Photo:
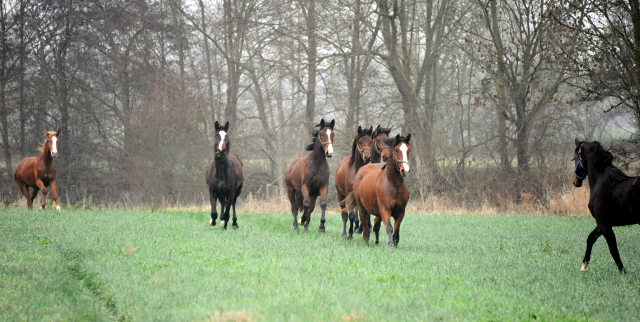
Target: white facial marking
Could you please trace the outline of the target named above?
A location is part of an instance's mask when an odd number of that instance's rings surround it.
[[[220,141],[218,149],[221,150],[222,150],[223,145],[226,135],[227,135],[225,131],[220,131],[219,134],[221,138],[221,141]]]
[[[331,143],[328,144],[327,154],[332,155],[333,153],[333,148]],[[330,137],[331,131],[332,130],[328,129],[326,130],[327,136],[329,139],[330,142],[331,135]]]
[[[402,143],[399,148],[399,149],[402,153],[402,160],[405,161],[409,161],[408,158],[407,151],[408,153],[408,146],[405,144],[407,143]],[[408,172],[410,171],[410,167],[408,163],[404,163],[403,165],[406,172]]]
[[[58,141],[57,137],[53,136],[52,139],[52,149],[51,153],[54,155],[57,154],[57,139]]]

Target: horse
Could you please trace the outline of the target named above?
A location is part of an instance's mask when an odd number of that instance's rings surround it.
[[[236,153],[229,151],[230,145],[228,137],[229,121],[222,128],[216,120],[215,125],[215,152],[208,164],[206,174],[206,182],[208,186],[211,208],[211,216],[210,225],[215,227],[218,214],[215,206],[218,199],[221,205],[220,227],[226,230],[229,219],[230,208],[233,207],[233,219],[232,228],[237,229],[238,227],[236,213],[236,201],[241,192],[243,185],[243,177],[242,168],[243,164]]]
[[[371,159],[371,163],[387,162],[387,159],[390,154],[389,150],[389,146],[384,141],[389,138],[389,135],[393,127],[386,128],[382,128],[379,124],[373,133],[372,136],[374,140],[374,148],[373,153]]]
[[[581,187],[583,179],[588,176],[588,180],[590,188],[589,209],[596,222],[596,228],[588,235],[586,250],[581,269],[582,273],[587,271],[593,245],[600,235],[604,235],[610,252],[620,272],[626,272],[619,255],[616,239],[612,227],[636,224],[640,223],[640,177],[630,177],[612,164],[613,156],[609,151],[605,150],[598,141],[580,141],[576,138],[573,162],[575,160],[572,182],[574,186]]]
[[[368,246],[369,244],[370,230],[369,226],[370,214],[376,216],[373,228],[376,238],[376,245],[379,240],[380,221],[384,222],[388,238],[388,247],[398,246],[399,240],[400,225],[404,217],[406,206],[410,197],[410,193],[404,179],[410,172],[409,158],[411,133],[404,137],[398,135],[394,138],[388,139],[387,143],[391,146],[391,155],[385,164],[369,164],[360,168],[353,183],[353,192],[344,200],[348,210],[358,208],[360,219],[363,229],[363,238]],[[394,217],[394,227],[390,221],[390,217]]]
[[[336,173],[335,183],[338,199],[341,203],[353,189],[353,181],[358,170],[364,165],[368,164],[371,161],[373,141],[372,137],[373,131],[373,127],[364,130],[359,126],[355,137],[352,144],[351,155],[344,158],[338,167]],[[357,215],[355,211],[348,212],[342,207],[342,211],[343,229],[342,236],[352,238],[354,227],[354,222]],[[348,236],[346,228],[348,218],[350,221],[350,226]]]
[[[39,149],[42,152],[36,157],[28,157],[23,159],[19,164],[14,173],[14,183],[27,199],[28,208],[33,210],[33,202],[36,197],[39,190],[42,190],[42,205],[40,209],[45,209],[46,205],[47,186],[51,186],[52,198],[55,202],[57,211],[60,211],[59,201],[57,193],[56,169],[52,159],[58,155],[57,147],[60,130],[56,132],[52,131],[45,131],[46,140]],[[30,194],[29,188],[34,188]]]
[[[393,126],[386,128],[382,128],[379,124],[374,131],[372,135],[374,142],[374,147],[370,163],[378,163],[382,162],[386,163],[388,158],[390,154],[389,146],[385,142],[388,138]],[[359,221],[359,217],[356,213],[355,222],[355,232],[359,234],[362,233],[362,228]]]
[[[285,177],[285,182],[290,203],[293,220],[294,231],[299,231],[297,216],[299,209],[303,211],[300,224],[304,226],[304,230],[307,231],[310,220],[310,216],[315,207],[317,197],[320,196],[321,218],[319,229],[320,232],[325,232],[325,219],[330,171],[326,158],[332,157],[333,153],[334,128],[335,120],[327,124],[322,118],[320,122],[312,132],[312,143],[306,147],[306,151],[313,151],[307,156],[302,156],[295,159],[287,170]]]

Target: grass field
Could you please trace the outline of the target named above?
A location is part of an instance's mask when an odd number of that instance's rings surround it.
[[[640,319],[640,228],[635,226],[616,228],[620,252],[628,274],[619,274],[602,237],[595,245],[588,273],[579,271],[587,235],[595,224],[590,217],[407,215],[403,222],[399,247],[390,251],[386,245],[366,247],[359,236],[350,241],[341,239],[341,219],[336,215],[328,215],[326,235],[316,232],[320,215],[312,216],[313,231],[293,233],[289,214],[239,214],[240,229],[224,231],[208,226],[208,214],[204,212],[162,212],[94,210],[33,211],[0,208],[0,321],[361,321],[457,321],[502,320],[629,321]]]

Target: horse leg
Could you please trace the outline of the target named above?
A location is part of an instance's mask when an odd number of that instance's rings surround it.
[[[235,195],[234,196],[232,204],[233,214],[233,222],[232,226],[234,229],[238,229],[239,227],[237,223],[236,210],[236,204],[237,198],[240,194],[241,193],[242,185],[240,185],[236,191]]]
[[[310,197],[311,203],[309,207],[305,209],[303,217],[304,216],[306,217],[306,221],[304,225],[304,228],[305,232],[308,231],[308,227],[310,223],[310,220],[311,214],[315,208],[317,197]]]
[[[589,235],[587,239],[587,246],[586,250],[581,269],[581,272],[585,272],[587,271],[587,267],[590,261],[590,258],[593,245],[598,238],[602,233],[599,228],[598,225]]]
[[[307,226],[306,224],[309,219],[307,217],[307,210],[308,208],[311,204],[311,200],[308,187],[304,183],[301,188],[301,193],[303,197],[303,211],[302,216],[299,223],[297,224],[304,225],[305,225],[305,231],[307,230]]]
[[[216,225],[217,213],[216,205],[217,201],[217,198],[214,192],[210,190],[209,193],[210,197],[211,211],[211,219],[209,223],[211,226],[215,226]]]
[[[228,206],[226,204],[226,198],[222,197],[218,198],[221,204],[221,210],[222,212],[220,218],[220,226],[222,229],[226,230],[229,214]]]
[[[48,191],[44,183],[41,179],[36,179],[36,184],[38,188],[42,191],[42,205],[40,209],[45,209],[46,203],[46,195]],[[34,198],[35,200],[35,196],[33,196]]]
[[[359,213],[362,230],[362,235],[365,242],[368,247],[369,245],[370,232],[369,225],[370,215],[362,205],[358,205],[359,209]]]
[[[348,217],[349,217],[350,213],[346,213],[348,212],[342,207],[343,200],[346,198],[339,192],[337,194],[339,203],[341,206],[341,214],[343,222],[343,229],[342,236],[343,238],[347,238],[348,237],[346,229],[346,225]]]
[[[611,226],[606,226],[603,234],[606,240],[611,254],[620,272],[625,273],[626,273],[626,271],[621,261],[614,232]]]
[[[394,246],[397,247],[399,242],[399,231],[400,225],[403,219],[404,215],[404,209],[402,212],[397,215],[397,217],[394,217],[394,223],[393,240]]]
[[[33,209],[33,202],[37,196],[38,191],[41,190],[37,187],[34,187],[31,193],[27,198],[28,205],[31,210]]]
[[[297,215],[298,213],[298,207],[295,195],[295,191],[292,187],[291,189],[288,185],[287,189],[287,193],[291,206],[291,211],[293,218],[293,223],[294,231],[299,231]]]
[[[360,225],[360,221],[357,209],[356,210],[355,220],[354,223],[355,227],[354,228],[354,232],[358,234],[362,233],[362,226]]]
[[[328,188],[328,186],[325,186],[325,187],[321,189],[320,201],[321,213],[321,217],[319,229],[318,231],[321,232],[325,232],[325,220],[326,222],[325,216],[327,204]]]
[[[19,183],[16,181],[16,183],[18,186],[22,194],[26,197],[28,206],[29,206],[29,209],[32,209],[32,201],[30,197],[28,185],[27,187],[25,184]]]
[[[349,239],[352,239],[353,237],[354,227],[354,223],[358,215],[356,210],[353,210],[348,213],[348,215],[350,223],[349,233],[348,235]]]
[[[381,219],[385,226],[387,235],[388,235],[388,245],[389,247],[393,247],[393,241],[392,237],[393,233],[393,227],[390,222],[391,214],[389,210],[382,208],[380,210],[380,215]]]
[[[228,223],[230,219],[230,215],[232,204],[232,200],[234,199],[227,199],[225,205],[225,224],[224,229],[227,229]]]
[[[381,224],[381,218],[377,216],[376,216],[374,220],[373,230],[375,234],[375,244],[377,245],[379,242],[379,232]]]
[[[57,193],[57,184],[56,180],[52,180],[54,181],[51,181],[50,186],[52,194],[52,198],[54,201],[56,206],[56,210],[59,211],[61,211],[61,209],[59,205],[59,199]]]

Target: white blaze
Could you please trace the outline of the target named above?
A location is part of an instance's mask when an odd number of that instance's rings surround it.
[[[409,161],[408,158],[407,151],[408,153],[408,148],[406,144],[404,143],[403,142],[399,148],[399,149],[402,153],[402,160],[405,161]],[[404,163],[403,165],[404,167],[406,172],[408,172],[410,171],[410,167],[408,163]]]
[[[52,139],[52,149],[51,153],[54,155],[58,154],[57,153],[57,139],[58,141],[57,137],[53,136]]]
[[[328,144],[327,154],[332,155],[333,153],[333,148],[331,143]],[[331,135],[331,130],[329,129],[326,130],[327,136],[329,139],[329,143],[331,139],[330,133]]]
[[[226,135],[227,135],[225,131],[220,131],[219,134],[221,138],[221,141],[220,141],[218,149],[221,150],[222,150],[223,145]]]

